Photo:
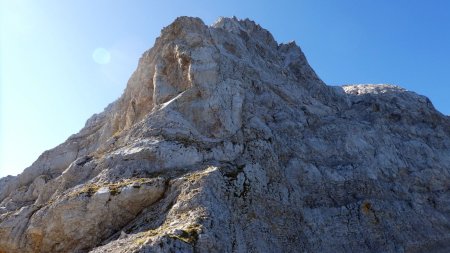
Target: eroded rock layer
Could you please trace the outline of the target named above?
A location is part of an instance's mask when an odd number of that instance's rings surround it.
[[[144,53],[122,96],[99,114],[91,117],[82,130],[54,149],[45,152],[19,176],[2,178],[0,184],[0,252],[368,252],[450,252],[450,119],[435,110],[427,98],[393,85],[354,85],[339,87],[326,86],[313,71],[296,43],[278,44],[270,33],[252,21],[221,17],[213,26],[207,26],[198,18],[180,17],[162,31],[153,48]]]

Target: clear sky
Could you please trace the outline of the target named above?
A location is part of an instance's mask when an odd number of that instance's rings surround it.
[[[207,24],[211,24],[220,16],[234,16],[253,19],[271,32],[278,42],[296,41],[301,47],[313,68],[326,83],[332,85],[363,83],[385,83],[396,84],[429,97],[438,109],[445,114],[450,114],[450,1],[444,0],[423,1],[415,0],[359,0],[237,1],[233,0],[221,1],[172,1],[74,0],[70,1],[52,0],[0,0],[0,176],[19,173],[33,162],[44,151],[61,143],[72,134],[80,130],[89,116],[102,111],[105,106],[120,96],[142,53],[152,46],[162,27],[169,25],[178,15],[199,16]]]

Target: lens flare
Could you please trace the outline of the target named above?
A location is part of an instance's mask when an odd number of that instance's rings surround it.
[[[93,59],[96,63],[101,64],[107,64],[110,62],[111,58],[110,52],[104,48],[96,48],[93,53],[92,56]]]

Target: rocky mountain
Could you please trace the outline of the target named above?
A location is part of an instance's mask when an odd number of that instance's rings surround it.
[[[393,85],[354,85],[335,87],[325,85],[309,65],[303,53],[295,43],[278,44],[270,33],[252,21],[221,17],[213,26],[207,26],[198,18],[180,17],[162,31],[153,48],[143,54],[121,97],[88,120],[84,128],[53,149],[45,152],[19,176],[0,179],[0,252],[450,252],[450,118],[438,112],[427,98]]]

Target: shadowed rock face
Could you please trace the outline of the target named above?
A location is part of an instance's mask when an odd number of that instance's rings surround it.
[[[450,119],[435,110],[427,98],[392,85],[352,85],[340,87],[326,86],[313,71],[296,43],[278,44],[270,33],[252,21],[221,17],[213,26],[207,26],[198,18],[180,17],[162,31],[153,48],[144,53],[122,96],[99,114],[91,117],[82,130],[54,149],[45,152],[19,176],[0,178],[0,252],[326,252],[450,252]]]

